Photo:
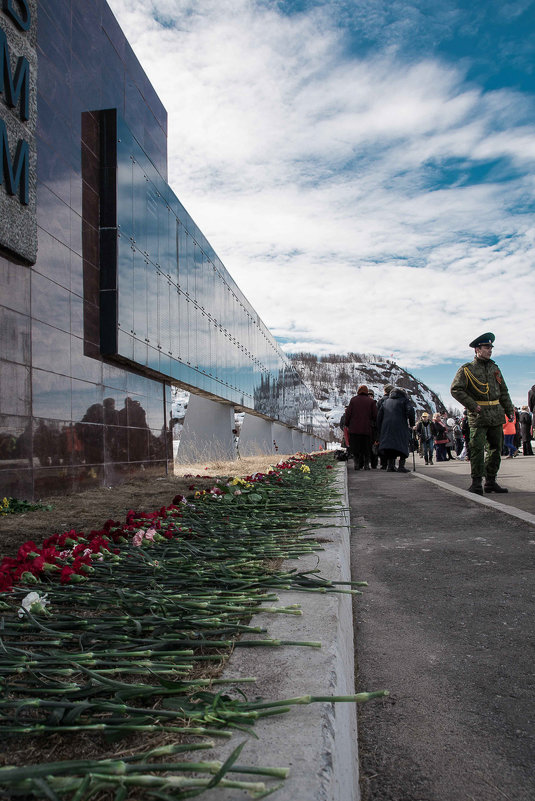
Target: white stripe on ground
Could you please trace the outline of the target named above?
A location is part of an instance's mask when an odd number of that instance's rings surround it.
[[[495,501],[490,498],[472,493],[445,482],[417,472],[410,472],[411,476],[427,481],[468,499],[490,507],[531,524],[535,526],[535,515]]]

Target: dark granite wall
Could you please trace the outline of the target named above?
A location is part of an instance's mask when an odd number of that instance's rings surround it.
[[[42,0],[38,3],[37,70],[37,211],[38,251],[35,267],[25,267],[0,256],[0,494],[34,499],[50,493],[75,491],[87,486],[114,484],[133,471],[149,466],[164,474],[172,454],[169,434],[170,386],[101,359],[99,336],[99,295],[98,202],[98,142],[91,116],[82,113],[103,108],[117,108],[163,178],[167,180],[167,115],[105,1],[99,0]]]
[[[0,166],[0,252],[20,263],[34,264],[37,247],[36,208],[36,174],[37,74],[37,0],[19,0],[19,3],[2,3],[0,13],[0,139],[2,147]]]

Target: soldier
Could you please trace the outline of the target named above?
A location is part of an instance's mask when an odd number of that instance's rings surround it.
[[[485,475],[485,492],[505,493],[509,491],[497,484],[496,477],[500,466],[503,443],[503,424],[505,420],[505,412],[509,418],[514,418],[514,408],[505,382],[497,365],[491,358],[495,335],[489,332],[482,335],[472,341],[468,347],[475,348],[475,360],[460,366],[451,385],[451,395],[467,408],[470,431],[470,458],[472,482],[469,491],[483,496],[482,479]],[[485,461],[485,447],[489,448]]]

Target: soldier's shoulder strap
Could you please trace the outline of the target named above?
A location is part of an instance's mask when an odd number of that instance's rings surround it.
[[[476,392],[481,395],[488,395],[490,390],[488,382],[483,382],[478,379],[470,368],[472,367],[472,362],[467,364],[463,365],[463,370],[467,384],[467,389],[469,385]]]

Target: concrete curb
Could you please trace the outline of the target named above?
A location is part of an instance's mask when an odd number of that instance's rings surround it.
[[[303,616],[263,613],[254,616],[250,625],[265,627],[269,637],[302,641],[321,641],[322,647],[284,646],[277,648],[239,648],[235,650],[224,673],[224,678],[256,676],[257,684],[241,685],[248,698],[284,699],[304,695],[345,695],[355,693],[352,595],[340,593],[322,594],[284,591],[280,593],[280,605],[301,604]],[[356,705],[351,703],[318,703],[305,706],[295,706],[287,713],[258,721],[253,728],[258,739],[239,731],[231,740],[207,753],[207,758],[225,759],[240,742],[247,741],[239,759],[239,764],[290,767],[290,775],[272,797],[282,801],[359,801]],[[319,568],[322,577],[337,581],[350,581],[349,535],[350,531],[345,463],[337,469],[336,482],[343,506],[337,513],[317,519],[326,527],[316,531],[324,550],[298,560],[288,560],[285,566],[303,571]],[[243,791],[215,789],[211,796],[226,801],[249,798]],[[267,786],[276,786],[276,780],[266,779]],[[239,778],[255,781],[255,776],[243,775]]]
[[[416,472],[411,472],[411,476],[430,482],[447,490],[475,502],[517,518],[535,526],[535,515],[520,509],[517,509],[508,505],[497,502],[485,496],[480,496],[441,480]]]

